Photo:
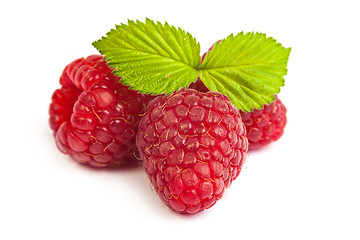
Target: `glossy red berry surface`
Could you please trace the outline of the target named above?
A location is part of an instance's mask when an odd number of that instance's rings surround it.
[[[145,171],[153,186],[162,201],[173,210],[182,213],[195,213],[211,207],[222,197],[226,189],[238,176],[245,160],[248,147],[246,136],[246,131],[237,108],[231,104],[227,97],[215,92],[202,93],[191,89],[186,90],[182,89],[170,95],[157,97],[148,104],[147,110],[140,123],[137,138],[137,144]]]
[[[247,136],[249,143],[249,150],[255,150],[260,148],[274,141],[276,141],[282,136],[287,122],[286,113],[286,108],[277,96],[276,96],[275,100],[269,105],[265,105],[263,109],[256,109],[251,112],[244,112],[240,110],[241,115],[247,131]]]
[[[109,166],[113,167],[118,166],[129,160],[133,159],[136,148],[135,139],[140,116],[144,112],[146,103],[153,97],[148,95],[140,94],[119,83],[120,77],[116,77],[106,63],[102,56],[98,55],[92,55],[88,57],[77,59],[66,66],[60,78],[60,82],[61,88],[54,91],[49,109],[50,116],[49,121],[50,126],[53,131],[58,148],[64,153],[68,154],[78,162],[97,167],[102,167]]]

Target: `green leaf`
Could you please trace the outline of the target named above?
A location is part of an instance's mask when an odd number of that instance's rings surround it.
[[[268,38],[265,34],[257,33],[240,33],[235,36],[232,34],[220,42],[215,43],[212,50],[207,53],[199,69],[199,74],[200,78],[209,89],[227,95],[233,104],[244,111],[251,111],[255,108],[262,108],[264,104],[269,104],[274,100],[275,94],[280,93],[280,87],[284,86],[284,77],[287,72],[287,64],[291,48],[285,48],[273,38]]]
[[[200,64],[200,46],[196,39],[182,29],[171,26],[167,23],[163,24],[146,19],[145,23],[138,21],[134,22],[129,20],[127,24],[116,25],[116,28],[107,33],[105,37],[93,43],[93,45],[108,61],[109,66],[114,68],[114,74],[122,77],[121,81],[126,85],[130,85],[130,88],[137,89],[144,93],[148,93],[159,94],[164,93],[169,94],[175,91],[182,87],[186,87],[192,82],[196,81],[198,74],[196,69]]]
[[[161,94],[162,93],[169,94],[183,87],[187,87],[199,77],[209,89],[227,95],[235,106],[244,111],[251,111],[255,108],[262,108],[264,104],[271,103],[284,84],[284,77],[287,72],[287,64],[291,48],[285,48],[275,40],[261,33],[240,33],[235,36],[231,35],[214,45],[212,50],[208,51],[200,66],[200,45],[192,35],[179,28],[175,28],[167,23],[163,24],[147,19],[143,22],[129,20],[127,24],[116,25],[116,28],[108,32],[106,36],[95,42],[93,44],[105,57],[117,76],[121,76],[124,84],[145,93]]]

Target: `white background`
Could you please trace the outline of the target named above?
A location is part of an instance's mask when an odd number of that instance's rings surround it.
[[[135,1],[35,1],[1,1],[0,8],[1,85],[0,91],[0,239],[167,239],[274,239],[278,240],[301,239],[360,239],[360,226],[359,83],[360,58],[359,9],[356,1],[251,1]],[[127,19],[144,21],[145,17],[178,26],[192,34],[200,42],[202,54],[215,41],[232,33],[258,31],[275,38],[286,47],[292,47],[285,86],[279,96],[288,109],[288,124],[284,135],[279,141],[257,152],[251,152],[245,168],[223,198],[212,208],[196,215],[180,215],[162,205],[141,168],[132,168],[109,171],[84,167],[58,151],[48,124],[48,108],[52,92],[59,87],[58,80],[63,68],[74,59],[96,53],[91,43],[102,36],[117,24],[126,23]]]

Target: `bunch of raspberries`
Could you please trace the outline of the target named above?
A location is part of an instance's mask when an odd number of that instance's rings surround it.
[[[56,144],[60,151],[71,156],[77,162],[95,167],[118,167],[126,163],[136,162],[139,155],[143,167],[153,187],[165,205],[180,213],[195,213],[211,207],[222,197],[225,191],[238,176],[245,161],[248,149],[256,149],[280,138],[286,123],[286,109],[279,99],[261,109],[246,113],[238,110],[226,96],[216,92],[204,91],[204,84],[199,80],[187,89],[183,88],[167,96],[161,95],[156,96],[139,93],[122,84],[121,77],[116,77],[101,55],[92,55],[85,58],[76,59],[65,67],[59,81],[61,87],[53,92],[49,109],[49,123],[54,135]]]

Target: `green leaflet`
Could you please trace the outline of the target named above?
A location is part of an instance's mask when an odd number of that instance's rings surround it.
[[[231,35],[225,39],[215,44],[212,50],[207,53],[199,69],[200,78],[210,90],[217,91],[228,96],[233,104],[244,111],[251,111],[255,108],[262,108],[264,104],[268,104],[274,100],[274,95],[280,92],[280,87],[284,86],[284,77],[287,72],[287,63],[290,52],[290,48],[284,48],[272,38],[267,38],[265,34],[257,33],[240,33],[235,36]]]
[[[114,72],[117,76],[122,76],[122,82],[126,85],[130,85],[132,89],[139,89],[141,92],[158,94],[163,93],[169,94],[184,86],[188,86],[191,82],[196,81],[198,75],[196,69],[200,63],[200,46],[192,36],[188,33],[179,28],[175,28],[167,23],[163,24],[146,19],[145,23],[138,21],[128,21],[127,25],[124,24],[118,25],[104,37],[92,44],[109,60],[109,66],[115,69]]]
[[[138,21],[128,21],[128,25],[122,24],[117,26],[104,37],[92,44],[108,59],[110,67],[114,68],[114,73],[118,76],[122,76],[122,82],[132,88],[144,93],[162,94],[161,93],[169,94],[197,80],[198,76],[210,90],[216,91],[228,96],[233,104],[244,111],[251,111],[255,108],[262,108],[264,104],[269,104],[280,91],[280,87],[284,86],[284,77],[287,72],[287,64],[291,48],[285,48],[275,40],[260,33],[240,33],[235,36],[232,34],[225,39],[215,44],[212,50],[208,52],[200,66],[200,45],[192,35],[179,28],[175,28],[167,23],[163,24],[146,19],[145,23]]]

